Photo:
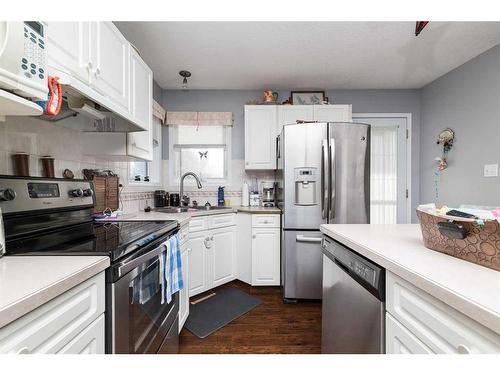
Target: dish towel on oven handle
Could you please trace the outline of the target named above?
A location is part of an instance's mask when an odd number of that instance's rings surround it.
[[[161,303],[170,303],[174,294],[184,288],[184,285],[182,271],[182,267],[180,243],[178,234],[175,234],[161,245],[166,247],[166,251],[162,252],[160,256],[160,267],[162,278],[160,281],[161,287]]]

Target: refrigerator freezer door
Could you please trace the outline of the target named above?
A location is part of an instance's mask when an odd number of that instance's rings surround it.
[[[322,223],[326,223],[326,215],[322,215],[322,207],[325,208],[322,192],[322,156],[323,144],[327,138],[327,123],[312,123],[308,124],[285,125],[281,139],[282,144],[284,201],[283,207],[284,215],[284,229],[308,229],[317,230]]]
[[[322,234],[318,231],[284,231],[284,250],[282,256],[282,264],[283,275],[282,279],[283,287],[283,296],[287,299],[322,299],[322,255],[321,242]]]
[[[349,123],[329,123],[328,128],[330,167],[330,176],[329,223],[346,223],[350,224],[369,223],[370,213],[370,126],[365,124]]]

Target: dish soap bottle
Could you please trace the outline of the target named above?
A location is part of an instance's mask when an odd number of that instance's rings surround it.
[[[220,186],[218,188],[218,206],[224,206],[224,187]]]

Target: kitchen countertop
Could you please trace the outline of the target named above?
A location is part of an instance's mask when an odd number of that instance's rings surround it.
[[[0,258],[0,328],[10,323],[81,283],[109,267],[110,263],[109,258],[104,256],[8,256]]]
[[[364,224],[325,224],[320,226],[323,233],[357,252],[397,275],[483,325],[500,334],[500,272],[428,249],[423,244],[419,224],[376,225]]]
[[[233,207],[226,207],[222,209],[206,210],[196,210],[188,212],[176,213],[167,213],[153,210],[149,212],[145,212],[142,210],[137,213],[131,214],[127,214],[112,218],[99,219],[96,221],[134,221],[177,220],[180,226],[181,226],[188,222],[191,217],[195,217],[231,213],[239,212],[254,213],[268,213],[277,214],[281,213],[281,210],[277,208],[255,207],[231,206]]]

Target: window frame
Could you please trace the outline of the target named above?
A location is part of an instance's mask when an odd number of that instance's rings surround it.
[[[202,179],[203,187],[211,188],[229,184],[231,180],[231,154],[232,132],[231,126],[222,126],[224,134],[224,144],[193,144],[185,145],[186,148],[219,148],[224,147],[224,178],[220,179]],[[176,176],[175,153],[179,148],[183,148],[184,146],[176,144],[175,142],[177,138],[177,128],[189,125],[175,125],[171,126],[168,126],[169,150],[168,173],[168,185],[171,187],[178,187],[180,183],[180,176]],[[184,183],[184,187],[196,187],[196,182],[192,179],[186,179]]]

